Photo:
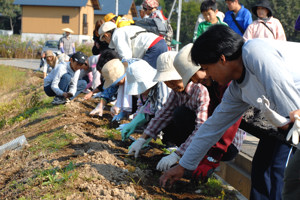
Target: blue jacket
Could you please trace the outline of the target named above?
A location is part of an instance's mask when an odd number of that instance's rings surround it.
[[[248,25],[250,25],[252,22],[252,16],[249,10],[247,9],[242,5],[241,4],[241,9],[240,9],[235,17],[236,17],[236,20],[241,27],[244,31],[247,29]],[[234,12],[232,11],[228,11],[225,13],[225,17],[223,21],[227,23],[229,27],[231,27],[234,31],[242,36],[243,36],[243,34],[239,29],[235,23],[231,15]]]

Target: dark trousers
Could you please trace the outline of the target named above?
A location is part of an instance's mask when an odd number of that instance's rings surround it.
[[[189,136],[195,129],[196,124],[195,119],[196,121],[196,116],[195,112],[184,106],[179,106],[174,110],[173,117],[170,123],[161,131],[164,133],[163,138],[163,143],[165,144],[172,143],[179,147],[182,143],[184,143]],[[229,161],[233,159],[238,153],[238,151],[236,147],[232,144],[228,147],[226,154],[225,152],[223,155],[222,161]],[[221,153],[223,153],[222,149],[221,151],[220,149]]]
[[[182,143],[184,143],[190,134],[194,131],[196,123],[195,122],[196,116],[195,112],[184,106],[180,106],[175,109],[173,113],[173,117],[170,123],[161,131],[164,133],[163,138],[163,143],[166,144],[171,143],[175,144],[179,147]]]
[[[250,200],[280,200],[283,187],[283,182],[285,166],[286,164],[291,147],[288,145],[281,142],[275,138],[264,138],[259,141],[252,163],[251,182],[251,187]]]

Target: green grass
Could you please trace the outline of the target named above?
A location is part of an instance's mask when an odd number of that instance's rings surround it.
[[[1,73],[0,80],[0,91],[4,93],[7,91],[9,91],[13,90],[17,88],[24,83],[27,78],[26,76],[26,72],[24,71],[18,70],[17,68],[5,66],[6,65],[0,65],[0,75]]]
[[[40,135],[31,142],[32,143],[30,148],[28,149],[31,151],[35,153],[44,152],[54,152],[59,150],[63,148],[69,144],[74,138],[76,137],[68,133],[66,133],[62,130],[59,130],[53,133],[45,133],[41,135]]]

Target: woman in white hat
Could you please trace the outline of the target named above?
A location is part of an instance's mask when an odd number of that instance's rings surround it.
[[[71,33],[75,33],[69,28],[65,28],[63,29],[62,29],[65,33],[63,37],[62,38],[61,37],[59,41],[60,45],[60,48],[61,52],[67,54],[67,55],[71,55],[71,54],[75,53],[75,44],[73,40],[70,35]]]
[[[145,61],[141,59],[137,59],[139,60],[129,61],[129,65],[126,71],[127,83],[128,81],[127,90],[127,94],[132,95],[138,95],[137,109],[136,114],[134,118],[130,123],[123,126],[121,131],[122,135],[122,141],[126,140],[135,130],[137,127],[142,126],[149,122],[154,116],[156,112],[162,108],[163,104],[167,101],[170,91],[166,85],[162,82],[157,81],[152,79],[156,76],[156,70],[152,67]]]
[[[101,74],[105,80],[103,87],[104,89],[117,85],[119,86],[117,94],[117,101],[114,107],[113,106],[111,110],[113,117],[114,115],[113,121],[116,117],[120,117],[119,121],[122,118],[128,117],[132,110],[132,98],[129,94],[128,96],[127,87],[127,81],[125,71],[125,67],[121,61],[117,58],[109,61],[104,65],[101,71]],[[121,115],[122,112],[122,116],[118,115],[120,111]]]
[[[207,111],[209,103],[209,97],[207,89],[203,85],[191,83],[187,84],[183,82],[182,78],[175,69],[173,65],[173,61],[178,52],[168,51],[159,56],[157,62],[157,73],[153,80],[164,82],[167,86],[173,90],[170,94],[168,99],[161,110],[158,111],[153,119],[149,123],[142,136],[137,141],[133,143],[129,152],[131,155],[134,151],[136,158],[141,148],[148,138],[152,138],[156,139],[157,135],[162,131],[164,132],[163,139],[163,143],[171,142],[179,146],[185,141],[194,130],[196,123],[196,127],[200,126],[207,118]],[[176,163],[179,159],[180,154],[172,153],[172,156]],[[177,151],[182,152],[185,148],[183,144]]]

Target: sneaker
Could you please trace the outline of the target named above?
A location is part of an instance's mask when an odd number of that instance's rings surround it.
[[[55,105],[64,104],[68,101],[63,97],[61,97],[57,96],[53,99],[52,104]]]

